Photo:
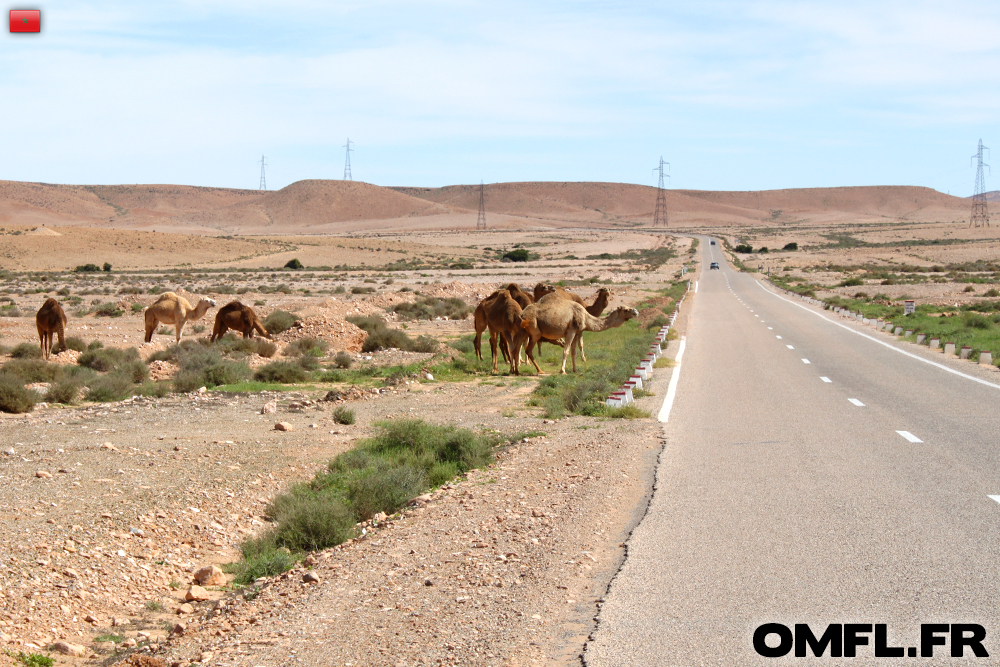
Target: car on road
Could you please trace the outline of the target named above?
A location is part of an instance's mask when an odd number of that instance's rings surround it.
[[[716,270],[720,269],[719,263],[713,261],[710,265],[710,270]]]
[[[716,242],[713,240],[711,240],[710,243],[712,246],[716,245]]]

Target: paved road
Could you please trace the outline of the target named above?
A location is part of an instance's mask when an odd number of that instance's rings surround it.
[[[933,647],[935,659],[875,658],[875,632],[857,633],[871,643],[859,646],[854,664],[1000,664],[1000,504],[989,497],[1000,492],[1000,389],[940,369],[848,330],[853,329],[888,343],[893,339],[818,310],[764,289],[754,277],[729,270],[720,251],[702,240],[702,273],[692,307],[676,398],[664,429],[667,438],[649,511],[629,541],[628,558],[610,590],[585,657],[586,665],[725,665],[839,663],[848,661],[826,658],[762,658],[753,648],[754,631],[764,623],[808,624],[817,638],[831,624],[887,624],[886,645],[921,650],[921,624],[980,624],[986,631],[983,647],[992,657],[973,661],[971,647],[964,647],[965,662],[949,657],[949,645]],[[709,261],[720,261],[722,271],[707,270]],[[780,635],[772,634],[766,645],[778,645]]]

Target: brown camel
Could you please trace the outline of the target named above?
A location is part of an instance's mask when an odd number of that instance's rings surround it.
[[[266,338],[272,337],[261,324],[254,310],[249,306],[243,304],[239,301],[234,301],[220,308],[217,314],[213,332],[210,343],[220,338],[230,329],[241,332],[244,338],[252,338],[255,331]]]
[[[65,348],[65,330],[67,319],[64,311],[56,299],[48,298],[36,314],[36,325],[40,341],[41,349],[45,359],[48,360],[53,346],[53,334],[58,335],[58,349]]]
[[[600,288],[592,304],[587,305],[582,297],[572,292],[570,292],[560,287],[556,287],[554,293],[558,296],[565,299],[570,300],[584,306],[586,311],[592,316],[597,317],[601,315],[609,302],[611,294],[609,289],[604,287]],[[579,350],[583,361],[587,362],[581,336],[578,341],[579,345]]]
[[[177,343],[179,343],[183,328],[188,321],[195,321],[204,316],[208,309],[217,305],[213,299],[201,298],[196,306],[192,306],[189,301],[173,292],[165,292],[154,303],[145,309],[145,342],[150,342],[159,323],[175,325]]]
[[[538,301],[547,294],[555,292],[557,289],[554,285],[538,282],[534,288],[534,302]]]
[[[540,374],[541,370],[534,359],[533,348],[542,337],[552,339],[563,337],[566,341],[564,346],[561,373],[565,374],[567,356],[571,354],[573,359],[573,371],[576,372],[576,350],[580,343],[583,331],[603,331],[607,329],[621,326],[625,321],[638,317],[638,310],[620,306],[604,318],[598,318],[589,314],[581,304],[554,296],[549,296],[527,308],[521,313],[521,326],[529,335],[526,353],[529,360]]]
[[[485,308],[485,314],[490,332],[490,342],[493,365],[492,372],[497,374],[498,370],[497,337],[499,333],[509,352],[510,371],[515,375],[519,374],[519,352],[527,337],[521,326],[521,320],[522,308],[516,299],[506,290],[501,290],[495,299],[489,302]]]
[[[474,312],[474,323],[475,331],[474,346],[478,360],[484,359],[481,352],[481,335],[489,326],[486,314],[488,307],[503,293],[508,293],[519,305],[523,309],[534,302],[532,296],[524,291],[515,283],[511,283],[506,287],[491,294],[480,302]],[[500,348],[505,360],[509,362],[509,355],[505,341],[501,337]],[[491,339],[491,349],[495,350],[494,343],[499,332],[495,332],[491,329],[490,333]]]

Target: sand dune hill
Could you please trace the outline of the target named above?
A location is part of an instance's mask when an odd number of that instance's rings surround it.
[[[478,185],[459,185],[440,188],[384,187],[355,181],[304,180],[273,192],[166,185],[77,186],[0,181],[0,223],[28,226],[84,226],[198,233],[250,234],[339,233],[371,228],[465,227],[473,225],[479,200]],[[670,226],[741,225],[883,221],[951,221],[968,217],[969,200],[918,187],[881,186],[734,192],[667,190]],[[516,182],[485,185],[486,209],[507,228],[544,223],[555,226],[651,223],[656,197],[656,188],[641,185],[593,182]]]
[[[718,192],[690,190],[666,190],[667,205],[672,224],[758,224],[762,221],[793,221],[831,222],[844,219],[951,220],[967,213],[968,204],[960,198],[949,196],[928,188],[905,186],[857,187]],[[652,187],[628,184],[600,183],[495,183],[484,187],[487,212],[534,217],[558,219],[569,217],[583,221],[615,222],[615,219],[641,220],[651,218],[655,205],[656,190]],[[477,210],[479,200],[479,185],[462,185],[439,188],[393,188],[401,192],[455,207]]]

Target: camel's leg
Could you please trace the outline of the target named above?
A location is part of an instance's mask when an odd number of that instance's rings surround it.
[[[46,351],[45,340],[46,333],[44,329],[39,325],[36,326],[39,337],[40,343],[40,348],[44,357],[47,359],[48,355]]]
[[[572,353],[573,358],[574,372],[576,372],[575,365],[575,348],[574,348],[576,332],[569,330],[566,334],[566,343],[563,349],[563,356],[561,368],[561,373],[566,375],[566,367],[567,357]]]
[[[57,329],[57,333],[60,351],[66,349],[65,340],[65,330],[64,325],[60,324],[59,328]],[[50,352],[51,350],[51,337],[50,339]]]
[[[182,331],[186,322],[182,320],[179,323],[175,324],[176,334],[176,342],[178,345],[182,335]]]
[[[583,343],[583,333],[584,332],[580,331],[577,337],[579,350],[582,358],[582,362],[586,362],[586,357],[584,352]]]
[[[154,318],[146,318],[146,325],[145,342],[151,342],[153,334],[158,326],[158,321]]]
[[[498,373],[498,346],[497,333],[491,329],[490,332],[490,342],[492,361],[492,373]]]
[[[533,353],[533,349],[535,345],[536,341],[529,336],[528,341],[526,347],[526,357],[535,368],[537,373],[541,375],[545,374],[541,370],[534,357]]]
[[[475,334],[474,341],[474,346],[476,355],[479,361],[483,361],[483,356],[481,350],[481,345],[482,331],[477,329]]]

